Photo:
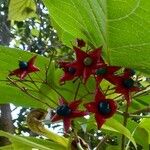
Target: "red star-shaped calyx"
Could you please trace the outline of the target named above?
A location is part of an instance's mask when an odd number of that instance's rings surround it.
[[[119,76],[115,76],[112,80],[110,78],[110,82],[116,86],[115,91],[116,93],[120,93],[124,95],[125,99],[126,100],[128,105],[130,105],[131,101],[131,97],[130,96],[131,92],[136,92],[140,90],[140,88],[135,86],[135,82],[132,78],[133,74],[134,76],[133,72],[134,73],[132,69],[125,69],[123,75]]]
[[[69,65],[68,63],[68,66],[72,67],[76,69],[76,76],[81,76],[83,80],[83,83],[86,83],[87,79],[89,78],[92,73],[93,75],[93,70],[96,69],[97,65],[99,64],[103,64],[104,62],[101,56],[101,54],[102,48],[97,48],[92,51],[91,51],[87,53],[83,51],[79,48],[78,47],[74,47],[74,49],[76,56],[76,60],[72,63]]]
[[[39,71],[39,67],[38,69],[34,64],[35,60],[37,56],[33,56],[28,62],[20,61],[19,64],[19,68],[12,71],[11,71],[9,75],[11,76],[15,75],[21,79],[22,80],[30,73]]]
[[[74,79],[74,78],[76,75],[76,69],[73,67],[71,67],[71,63],[70,62],[66,62],[63,61],[59,62],[59,67],[63,69],[64,73],[60,80],[61,83],[64,83],[66,81]],[[70,67],[68,65],[69,63]]]
[[[64,127],[64,131],[67,132],[71,125],[72,118],[73,119],[77,117],[80,117],[84,116],[88,114],[87,112],[78,110],[77,108],[82,101],[81,100],[77,100],[70,103],[66,102],[63,98],[61,100],[60,98],[59,105],[56,110],[56,114],[52,117],[51,121],[53,122],[61,120],[63,120]]]
[[[111,80],[110,81],[114,79],[115,78],[114,73],[120,69],[120,67],[113,66],[109,66],[105,64],[101,64],[103,65],[99,65],[97,68],[97,69],[94,70],[94,75],[98,86],[100,82],[104,79],[109,80],[107,81]]]
[[[110,99],[105,99],[105,97],[102,92],[98,89],[97,89],[95,94],[95,98],[94,101],[89,103],[85,104],[85,106],[89,112],[91,112],[95,114],[95,118],[99,129],[104,123],[105,123],[106,119],[112,117],[116,111],[117,109],[117,105],[115,101]]]

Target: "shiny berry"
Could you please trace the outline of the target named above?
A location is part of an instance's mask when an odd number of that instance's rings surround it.
[[[86,66],[90,66],[93,62],[92,58],[88,57],[87,56],[84,60],[84,65]]]
[[[107,69],[105,68],[100,68],[96,70],[96,75],[103,75],[107,73]]]
[[[72,67],[71,67],[69,67],[68,70],[69,73],[73,75],[74,73],[75,75],[76,69]]]
[[[19,68],[24,70],[25,69],[29,68],[28,67],[28,63],[23,61],[19,61]]]
[[[108,101],[103,101],[99,103],[98,108],[99,113],[101,113],[103,115],[108,115],[111,111],[111,109]]]
[[[70,115],[71,111],[71,110],[68,106],[64,104],[64,105],[59,106],[56,110],[57,115],[62,116],[66,116]]]
[[[127,79],[123,80],[123,84],[126,88],[130,88],[133,87],[134,83],[134,80],[130,78],[131,79]]]

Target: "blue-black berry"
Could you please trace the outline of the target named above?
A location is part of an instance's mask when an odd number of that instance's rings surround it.
[[[24,70],[28,68],[28,63],[24,61],[19,61],[19,68]]]
[[[105,68],[100,68],[96,70],[96,75],[103,75],[107,73],[107,69]]]
[[[108,115],[111,111],[111,109],[108,101],[103,101],[99,103],[98,107],[98,111],[103,115]]]
[[[69,66],[68,71],[70,74],[75,74],[76,70],[75,68],[71,67],[70,68]]]
[[[56,110],[57,115],[62,116],[66,116],[70,115],[71,111],[71,110],[68,106],[64,104],[64,105],[59,106]]]
[[[130,78],[131,79],[127,79],[123,80],[123,84],[126,88],[130,88],[133,87],[134,83],[134,80]]]

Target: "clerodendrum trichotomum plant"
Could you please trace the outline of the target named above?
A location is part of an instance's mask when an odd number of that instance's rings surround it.
[[[10,83],[18,88],[26,94],[34,99],[44,104],[51,112],[48,119],[51,124],[56,123],[59,121],[63,121],[63,134],[65,137],[65,139],[70,138],[69,144],[70,149],[90,149],[91,145],[83,137],[78,135],[78,131],[80,131],[84,124],[88,124],[88,121],[92,121],[93,126],[97,125],[97,129],[100,130],[107,121],[110,118],[117,114],[121,115],[124,119],[123,125],[126,126],[128,118],[132,116],[128,111],[132,103],[133,98],[136,94],[140,93],[142,89],[138,81],[138,77],[133,69],[129,68],[125,68],[118,66],[110,66],[103,58],[102,54],[102,50],[103,46],[93,49],[89,49],[85,42],[81,39],[77,39],[73,47],[74,56],[72,60],[57,60],[54,68],[55,62],[52,55],[48,65],[45,70],[45,75],[42,79],[38,74],[40,71],[40,69],[34,65],[37,56],[34,56],[27,61],[19,61],[19,68],[14,70],[9,73],[8,79]],[[40,123],[43,122],[43,124],[48,112],[41,109],[37,109],[32,111],[28,116],[27,121],[28,125],[34,132],[45,135],[48,132],[44,130],[44,126]],[[56,100],[50,97],[51,93],[53,94],[53,92],[57,95],[58,99]],[[123,134],[122,139],[122,148],[125,144],[125,137]],[[80,120],[77,122],[81,122],[80,127],[76,128],[76,120]],[[55,135],[51,133],[53,136],[50,137],[51,140],[56,142]],[[35,94],[38,89],[39,93],[40,91],[41,99]],[[106,140],[109,140],[109,136],[105,136],[105,134],[101,136]],[[125,106],[125,112],[121,111],[123,106]],[[45,87],[43,89],[39,87],[39,84]],[[96,148],[98,150],[101,144],[98,144]],[[40,100],[43,98],[47,98],[49,100]],[[55,74],[56,78],[50,78]],[[37,77],[38,78],[33,78],[32,74]],[[65,93],[70,92],[69,96]],[[32,90],[29,89],[32,87]],[[17,76],[17,78],[13,76]]]

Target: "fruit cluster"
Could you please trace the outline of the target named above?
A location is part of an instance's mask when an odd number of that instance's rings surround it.
[[[69,103],[62,97],[59,101],[59,105],[56,110],[55,114],[52,116],[51,121],[54,122],[59,120],[63,120],[64,126],[64,131],[67,132],[71,125],[71,120],[77,117],[82,117],[90,113],[94,113],[97,124],[99,129],[103,125],[107,118],[109,118],[113,116],[117,109],[117,102],[111,99],[107,99],[105,93],[101,90],[99,86],[103,79],[108,81],[115,86],[115,92],[123,95],[126,101],[128,106],[130,105],[131,101],[131,92],[139,91],[139,87],[135,87],[135,82],[133,79],[133,75],[136,73],[131,69],[125,67],[123,74],[119,75],[115,73],[123,68],[116,66],[111,66],[106,63],[102,57],[102,47],[91,50],[87,52],[83,51],[83,48],[86,47],[86,43],[83,40],[77,39],[77,46],[73,46],[73,49],[76,55],[76,59],[72,61],[60,61],[59,66],[63,69],[64,73],[60,80],[61,84],[74,79],[80,78],[83,84],[86,84],[89,78],[94,77],[96,82],[96,86],[94,99],[92,102],[84,104],[86,111],[82,111],[77,108],[82,102],[82,100],[74,100]],[[15,75],[19,77],[22,81],[29,73],[39,71],[39,70],[34,64],[36,56],[34,56],[27,62],[19,61],[19,68],[15,70],[10,72],[9,76]]]
[[[56,114],[52,117],[51,121],[54,122],[62,119],[63,120],[65,132],[67,132],[71,124],[71,120],[76,117],[81,117],[90,113],[95,113],[95,118],[99,129],[102,125],[103,125],[107,118],[109,118],[113,116],[117,109],[117,102],[111,99],[106,99],[106,97],[102,90],[99,87],[99,86],[103,79],[104,79],[115,85],[115,92],[118,93],[122,94],[127,102],[127,105],[130,105],[131,101],[131,92],[134,92],[139,91],[139,88],[135,86],[135,82],[132,77],[135,73],[132,69],[126,68],[124,69],[124,73],[120,75],[116,75],[115,73],[122,68],[117,66],[109,66],[109,65],[105,63],[104,59],[102,57],[102,47],[91,50],[87,52],[83,51],[82,48],[86,46],[86,44],[83,40],[77,39],[77,46],[73,46],[73,49],[76,55],[76,59],[70,62],[62,61],[59,62],[59,66],[63,69],[64,73],[60,80],[61,83],[65,83],[67,81],[72,80],[76,78],[80,78],[82,80],[83,84],[86,84],[87,80],[91,77],[93,76],[95,78],[96,82],[95,97],[93,101],[89,103],[84,104],[85,108],[88,110],[84,111],[86,112],[78,110],[77,107],[81,104],[82,100],[77,100],[73,101],[69,104],[62,98],[60,101],[60,105],[56,110]]]

